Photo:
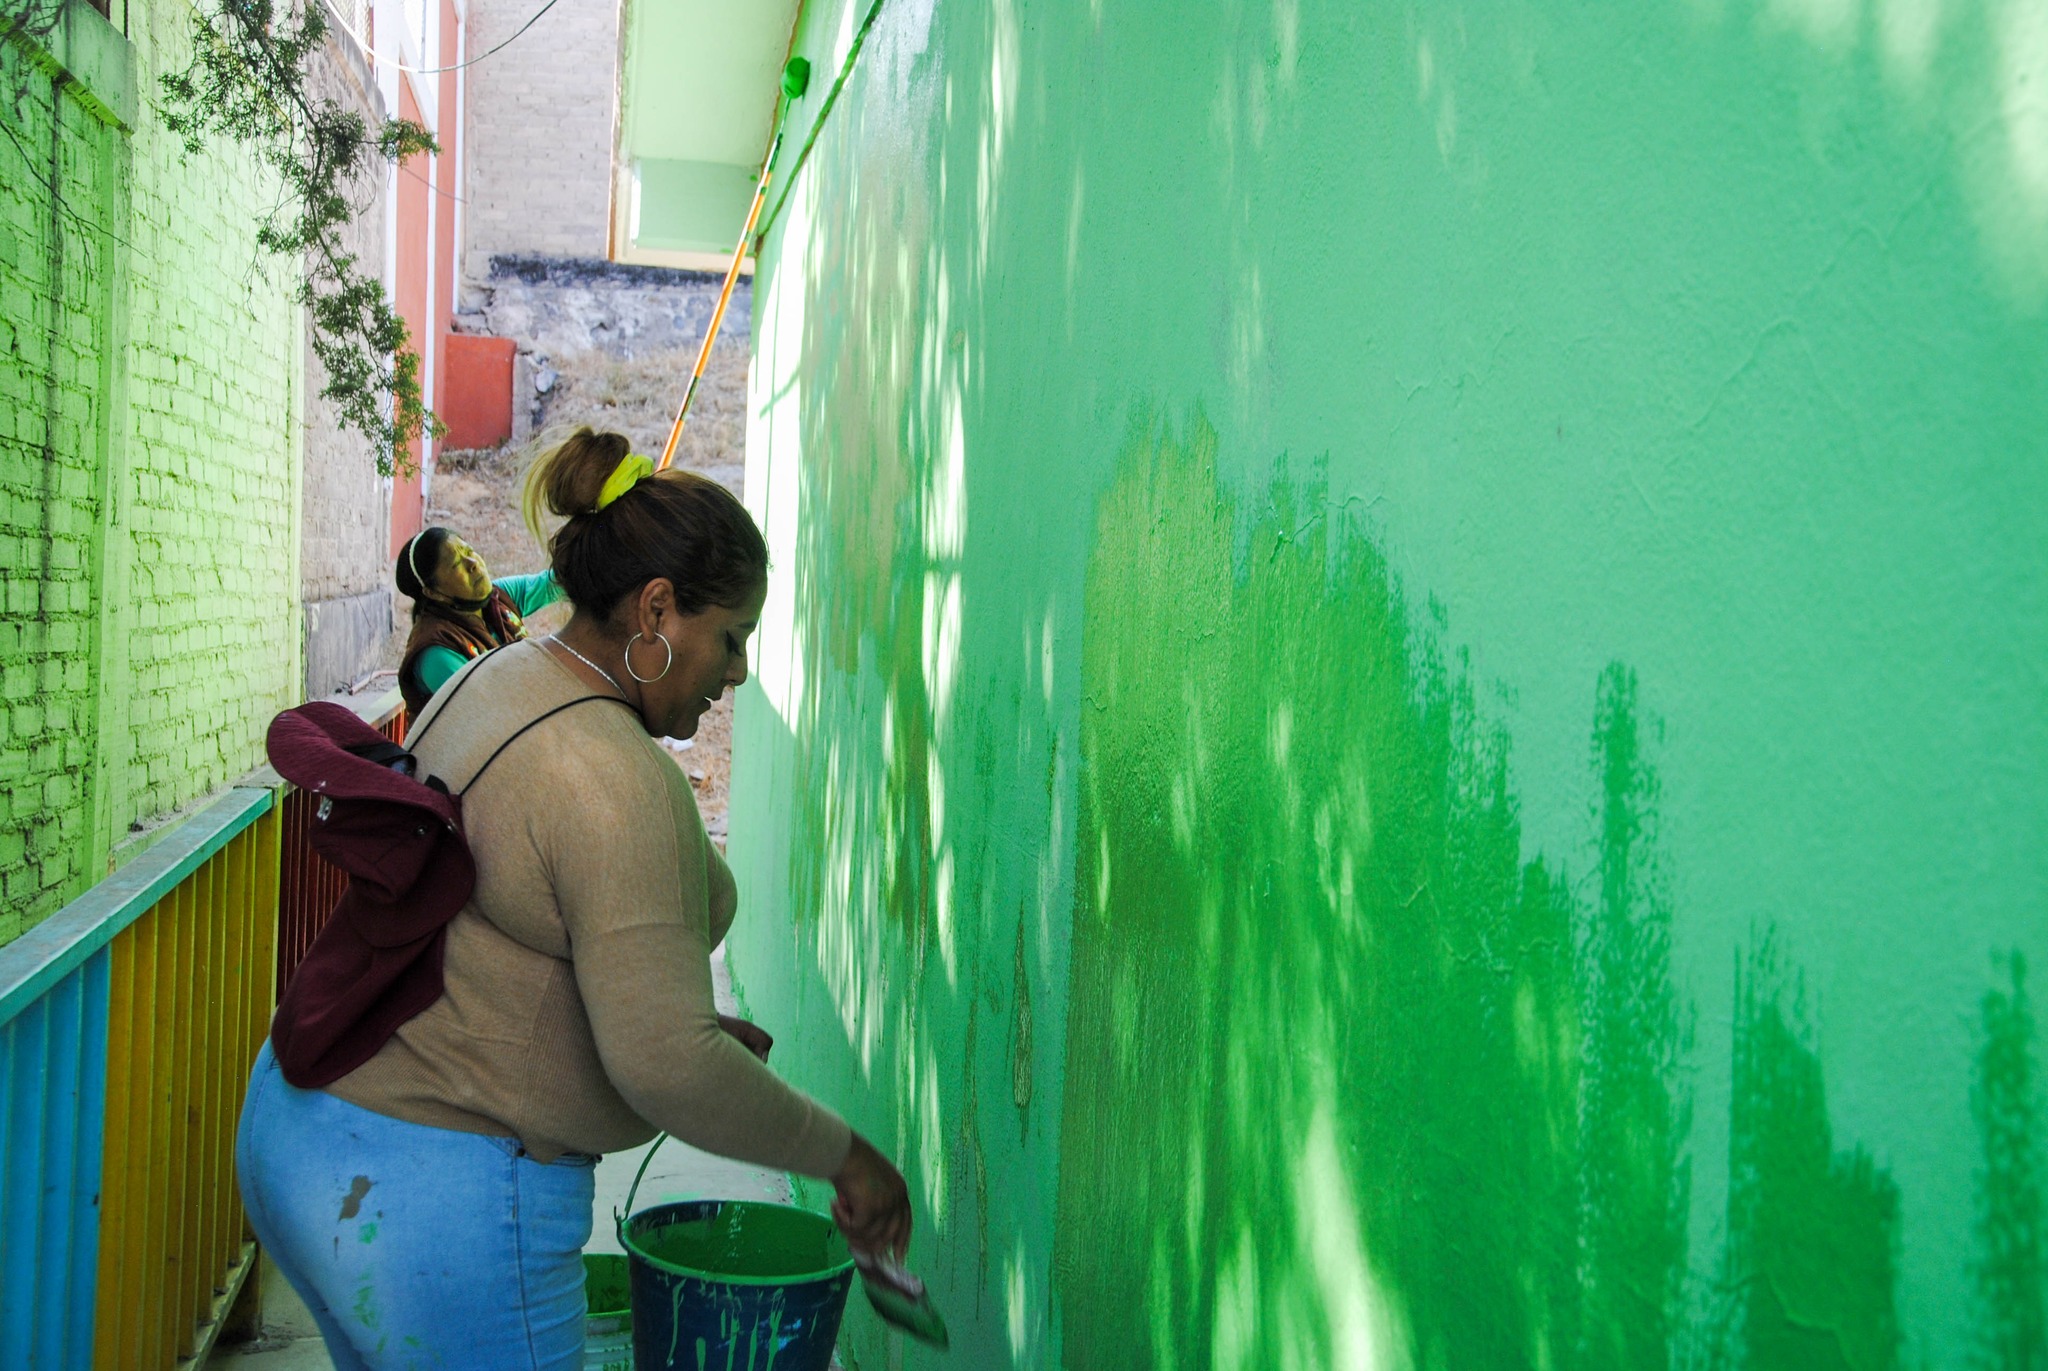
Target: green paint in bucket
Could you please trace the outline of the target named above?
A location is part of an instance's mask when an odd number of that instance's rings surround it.
[[[628,1259],[621,1255],[585,1254],[584,1260],[587,1302],[584,1371],[634,1371],[630,1315],[630,1275]]]
[[[730,1367],[761,1371],[829,1371],[853,1270],[852,1255],[831,1219],[789,1206],[757,1202],[708,1200],[666,1204],[630,1213],[638,1176],[618,1233],[630,1259],[633,1346],[637,1371],[700,1371]]]

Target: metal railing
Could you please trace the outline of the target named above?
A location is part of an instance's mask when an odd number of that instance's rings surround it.
[[[249,1071],[268,1026],[277,991],[332,908],[341,883],[305,842],[301,798],[271,774],[259,773],[177,825],[154,847],[0,951],[0,1368],[148,1370],[204,1356],[255,1257],[233,1173],[234,1134]],[[394,694],[365,715],[396,739],[404,722]]]
[[[157,900],[110,943],[106,1099],[93,1366],[100,1369],[169,1367],[177,1357],[194,1355],[240,1285],[253,1252],[234,1175],[233,1138],[249,1071],[265,1034],[273,1001],[279,818],[274,793],[266,790],[230,839]]]
[[[310,831],[317,798],[295,789],[288,789],[283,802],[283,847],[277,945],[277,990],[282,994],[313,941],[328,919],[346,883],[342,872],[314,856],[310,844]],[[402,743],[407,720],[404,708],[394,692],[378,707],[365,715],[389,740]]]
[[[90,1363],[98,1234],[98,1187],[105,1101],[105,1035],[109,956],[103,947],[90,950],[37,985],[16,981],[0,994],[0,1174],[0,1355],[0,1366],[74,1367]],[[11,945],[17,948],[55,919]]]

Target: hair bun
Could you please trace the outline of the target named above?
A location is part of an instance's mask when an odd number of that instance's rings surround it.
[[[535,462],[526,475],[521,503],[524,520],[538,543],[546,544],[542,515],[549,514],[572,521],[599,511],[606,484],[630,452],[630,443],[623,434],[596,431],[586,425]]]
[[[693,614],[710,604],[737,606],[766,581],[768,559],[765,541],[742,503],[729,489],[700,474],[676,468],[654,473],[651,459],[632,452],[625,436],[583,429],[539,458],[527,475],[522,502],[529,526],[549,550],[556,582],[579,611],[609,617],[620,600],[657,578],[669,581],[678,613]],[[540,526],[542,511],[567,518],[550,539],[543,536]]]

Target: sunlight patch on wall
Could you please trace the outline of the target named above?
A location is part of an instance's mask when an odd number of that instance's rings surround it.
[[[2012,169],[2035,226],[2048,225],[2048,7],[2037,0],[2007,0],[1998,27],[1999,69],[1999,97]]]
[[[1878,0],[1875,16],[1880,48],[1892,78],[1916,93],[1921,90],[1935,60],[1944,16],[1944,0]]]
[[[979,275],[986,278],[991,241],[996,222],[996,188],[1001,179],[1020,81],[1020,35],[1014,0],[994,0],[988,9],[992,31],[989,46],[988,104],[984,111],[977,165],[976,196],[977,216],[976,265]]]
[[[1763,38],[1789,33],[1834,63],[1853,63],[1866,36],[1875,47],[1886,78],[1911,109],[1938,120],[1992,267],[2016,303],[2031,311],[2048,302],[2048,7],[2037,0],[1868,0],[1770,0],[1757,19]],[[1829,82],[1809,82],[1816,112],[1831,108],[1837,99]],[[1727,18],[1726,11],[1710,6],[1712,19]]]
[[[1810,41],[1839,52],[1855,41],[1861,7],[1859,0],[1769,0],[1765,13],[1771,21],[1797,31]]]
[[[1303,1265],[1318,1276],[1321,1316],[1326,1322],[1332,1366],[1369,1371],[1406,1371],[1408,1339],[1386,1295],[1373,1278],[1358,1221],[1359,1208],[1343,1163],[1332,1106],[1326,1102],[1314,1115],[1297,1170],[1294,1202]]]
[[[1013,1364],[1020,1367],[1032,1364],[1031,1358],[1034,1303],[1027,1270],[1027,1254],[1020,1239],[1013,1247],[1004,1264],[1005,1323]]]
[[[746,444],[745,500],[769,547],[771,573],[755,654],[754,673],[764,696],[786,727],[794,725],[805,679],[797,606],[802,563],[798,555],[803,515],[802,361],[807,295],[806,245],[810,242],[815,210],[815,178],[801,178],[785,204],[781,230],[786,245],[756,307],[760,340],[749,375],[750,389]]]

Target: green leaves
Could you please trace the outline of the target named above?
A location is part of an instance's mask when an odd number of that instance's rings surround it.
[[[374,183],[380,164],[440,151],[430,132],[414,121],[388,118],[372,128],[359,112],[308,92],[308,63],[329,32],[319,3],[280,7],[267,0],[218,0],[193,14],[193,55],[186,69],[161,77],[160,115],[190,156],[217,138],[248,147],[280,177],[282,196],[257,229],[257,243],[269,254],[303,259],[304,275],[297,294],[308,310],[313,351],[328,375],[321,395],[336,405],[340,426],[362,433],[373,449],[380,475],[411,468],[408,446],[418,436],[438,436],[446,430],[423,400],[418,353],[409,349],[409,330],[375,276],[366,274],[342,242],[343,231],[363,208],[349,197],[358,180]]]

